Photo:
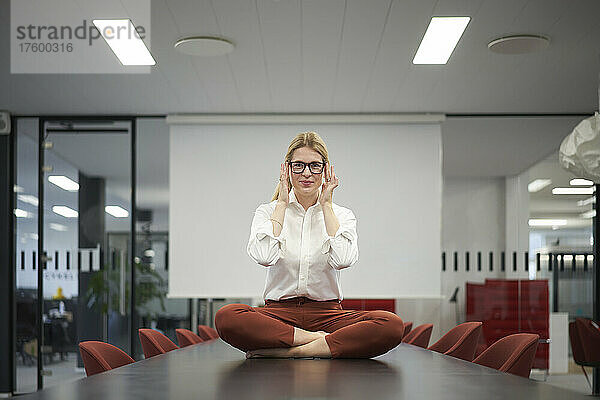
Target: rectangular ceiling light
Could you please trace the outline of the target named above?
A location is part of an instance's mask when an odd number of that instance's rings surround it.
[[[139,36],[134,25],[130,19],[116,19],[112,20],[96,19],[92,21],[111,49],[120,61],[122,65],[126,66],[155,65],[156,62],[143,41]]]
[[[558,187],[552,189],[552,194],[557,195],[590,195],[594,193],[594,187],[579,187],[573,188],[569,187],[565,188]]]
[[[570,185],[573,186],[590,186],[594,185],[594,182],[590,180],[580,178],[570,179]]]
[[[19,194],[18,196],[17,194],[17,199],[24,202],[32,205],[37,207],[39,203],[39,202],[38,198],[32,195],[23,195]]]
[[[534,193],[539,191],[552,183],[553,182],[549,179],[536,179],[528,184],[528,190],[530,193]]]
[[[72,192],[77,192],[79,189],[79,184],[76,182],[65,176],[49,176],[48,181],[61,188],[64,190]]]
[[[67,226],[61,224],[55,223],[50,223],[49,226],[50,229],[57,231],[66,231],[68,230]]]
[[[590,204],[594,204],[595,202],[595,197],[589,197],[589,198],[582,200],[577,201],[577,205],[580,206],[585,206]]]
[[[413,64],[446,64],[467,26],[471,17],[432,17],[430,23],[424,36],[413,60]]]
[[[119,206],[112,205],[110,206],[105,206],[105,212],[117,218],[126,218],[129,216],[129,212],[121,207]]]
[[[66,206],[52,206],[52,211],[57,214],[67,218],[77,218],[78,216],[78,212]]]
[[[587,219],[592,218],[594,218],[596,215],[596,211],[597,210],[593,209],[591,210],[590,210],[581,214],[580,213],[581,218]]]
[[[528,223],[530,227],[531,226],[562,226],[567,225],[567,220],[563,219],[529,219]]]
[[[14,213],[17,218],[30,218],[34,215],[31,213],[20,209],[16,209],[15,208]]]

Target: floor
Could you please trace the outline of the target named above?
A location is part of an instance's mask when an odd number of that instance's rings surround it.
[[[77,357],[76,353],[67,353],[66,359],[61,361],[59,357],[55,356],[54,361],[43,368],[48,371],[52,374],[44,377],[44,388],[55,386],[62,383],[69,382],[86,377],[84,369],[76,369],[77,361]],[[37,387],[37,365],[27,366],[18,361],[17,370],[17,393],[27,393],[36,391]],[[35,358],[33,361],[36,362]]]

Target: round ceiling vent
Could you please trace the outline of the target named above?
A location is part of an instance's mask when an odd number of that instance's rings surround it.
[[[508,36],[496,39],[492,41],[488,44],[488,48],[495,53],[504,54],[523,54],[537,52],[542,50],[548,47],[550,42],[548,37],[537,35],[515,35],[513,36]]]
[[[189,37],[178,40],[173,46],[179,51],[185,54],[196,56],[204,56],[208,57],[225,55],[233,51],[234,47],[233,43],[225,39],[214,37]]]

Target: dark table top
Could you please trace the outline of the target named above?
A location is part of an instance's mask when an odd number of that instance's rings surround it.
[[[21,398],[67,400],[80,398],[88,400],[145,399],[258,399],[262,400],[331,399],[359,399],[363,400],[400,399],[512,399],[576,399],[589,397],[539,382],[504,373],[403,343],[383,356],[368,360],[286,359],[245,359],[245,354],[219,340],[209,342],[177,350],[74,382],[47,389]]]

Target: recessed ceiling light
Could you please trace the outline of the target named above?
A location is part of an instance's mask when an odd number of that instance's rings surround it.
[[[14,213],[17,218],[30,218],[34,215],[31,213],[20,209],[16,209],[15,208]]]
[[[514,35],[510,36],[502,37],[492,41],[488,44],[488,48],[493,52],[501,54],[522,54],[531,53],[543,50],[549,46],[549,40],[547,37],[539,35]]]
[[[576,188],[569,188],[571,187],[563,188],[558,187],[552,189],[552,194],[557,195],[589,195],[594,193],[594,187]]]
[[[580,206],[585,206],[590,204],[594,204],[595,202],[595,197],[593,196],[586,199],[577,201],[577,205]]]
[[[575,186],[590,186],[594,185],[594,182],[590,180],[580,178],[570,179],[570,185]]]
[[[17,199],[24,202],[32,205],[37,207],[39,205],[39,201],[37,197],[30,195],[19,195],[21,194],[17,195]]]
[[[113,205],[108,205],[110,206],[105,206],[105,212],[117,218],[126,218],[129,216],[129,212],[123,208],[119,206]]]
[[[79,184],[76,182],[65,176],[49,176],[48,181],[61,188],[66,191],[75,192],[79,190]]]
[[[212,57],[210,56],[221,56],[232,52],[234,48],[234,44],[226,39],[216,37],[200,36],[195,37],[188,37],[180,39],[174,44],[175,49],[187,55]]]
[[[467,26],[471,17],[432,17],[432,18],[418,49],[413,60],[413,64],[446,64]]]
[[[567,225],[567,220],[563,219],[529,219],[528,223],[530,227],[531,226],[562,226]]]
[[[534,193],[539,191],[545,187],[551,184],[553,182],[549,179],[536,179],[528,184],[528,190],[530,193]]]
[[[67,218],[77,218],[78,216],[78,212],[66,206],[52,206],[52,211],[57,214]]]
[[[54,230],[57,231],[66,231],[68,230],[67,226],[61,224],[55,223],[50,223],[49,226],[49,228]]]
[[[156,62],[143,41],[140,37],[135,27],[130,19],[116,19],[112,20],[96,19],[92,21],[122,65],[127,66],[148,66],[155,65]]]
[[[597,210],[593,209],[586,212],[580,214],[581,218],[589,219],[590,218],[594,218],[596,215],[596,211]]]

